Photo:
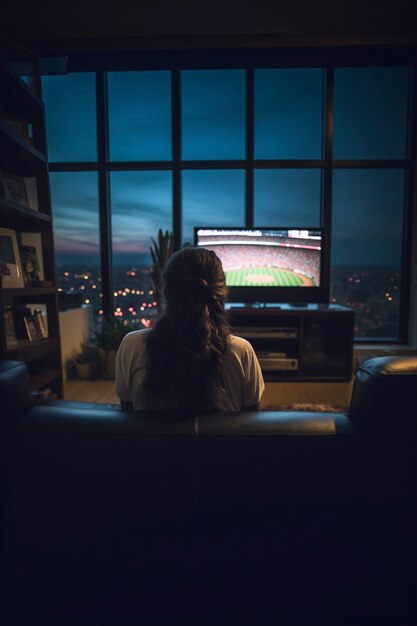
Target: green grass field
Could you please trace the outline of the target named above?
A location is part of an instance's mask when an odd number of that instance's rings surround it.
[[[296,287],[304,284],[313,285],[313,281],[290,270],[263,267],[246,268],[234,269],[226,271],[226,282],[228,286],[250,287],[253,286],[273,286]]]

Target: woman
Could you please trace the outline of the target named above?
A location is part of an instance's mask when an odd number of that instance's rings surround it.
[[[164,269],[162,291],[164,300],[162,313],[152,328],[131,332],[125,336],[118,351],[116,361],[116,391],[121,401],[122,409],[143,409],[193,411],[236,411],[257,409],[264,387],[264,383],[259,363],[251,344],[244,339],[230,334],[225,307],[227,292],[222,264],[214,251],[198,247],[187,247],[173,254]]]

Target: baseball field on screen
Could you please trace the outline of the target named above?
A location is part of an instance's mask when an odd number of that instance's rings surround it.
[[[313,286],[316,284],[313,279],[303,274],[300,274],[292,270],[269,267],[248,267],[242,268],[232,269],[225,271],[226,277],[226,284],[231,287],[276,286],[288,287]]]

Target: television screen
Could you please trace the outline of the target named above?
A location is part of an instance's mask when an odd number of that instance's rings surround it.
[[[207,228],[195,227],[195,245],[205,247],[214,250],[222,262],[231,301],[248,302],[324,302],[324,295],[322,269],[322,229],[278,228],[248,229],[216,228]]]

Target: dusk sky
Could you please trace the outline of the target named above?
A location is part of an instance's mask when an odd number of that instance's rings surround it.
[[[340,169],[333,173],[333,203],[332,264],[400,264],[404,199],[404,171],[400,169],[378,170]],[[334,159],[401,159],[406,157],[407,98],[408,68],[349,68],[335,69]],[[255,71],[254,152],[257,159],[318,159],[322,157],[323,116],[323,70],[313,69],[261,69]],[[245,72],[241,70],[182,71],[182,158],[190,160],[213,159],[245,159]],[[171,134],[171,73],[166,71],[108,73],[110,161],[169,161],[172,157]],[[172,230],[172,171],[112,171],[110,177],[114,261],[121,262],[125,254],[133,257],[148,253],[151,237],[155,237],[159,227]],[[95,115],[95,76],[92,72],[43,77],[43,93],[46,109],[49,162],[66,162],[70,171],[72,161],[93,163],[97,159]],[[321,217],[321,173],[319,169],[269,169],[254,169],[254,226],[319,226]],[[56,255],[86,255],[99,258],[97,172],[51,172],[51,181]],[[245,175],[243,167],[238,169],[184,170],[182,176],[183,241],[191,240],[194,226],[243,226],[245,211]]]

